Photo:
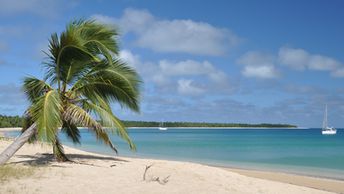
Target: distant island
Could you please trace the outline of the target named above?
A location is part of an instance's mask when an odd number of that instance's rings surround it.
[[[277,124],[263,123],[257,124],[235,123],[218,123],[198,122],[164,122],[164,126],[167,127],[209,127],[209,128],[213,127],[217,127],[222,128],[231,127],[236,128],[234,127],[243,128],[297,128],[297,126],[289,124]],[[0,127],[18,127],[22,126],[23,120],[23,118],[19,116],[10,116],[0,115]],[[126,127],[159,127],[160,122],[152,121],[124,121],[126,120],[122,121]]]
[[[236,128],[234,127],[243,128],[297,128],[297,126],[296,125],[286,124],[276,124],[264,123],[256,124],[236,123],[218,123],[198,122],[164,122],[164,127],[209,127],[209,128],[213,127],[224,128],[228,127]],[[159,127],[160,122],[152,121],[123,121],[126,127]]]

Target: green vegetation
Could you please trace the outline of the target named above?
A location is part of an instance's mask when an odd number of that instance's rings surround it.
[[[2,165],[4,166],[0,166],[0,183],[10,179],[18,179],[23,177],[27,177],[33,175],[35,171],[35,168],[33,167],[22,167],[11,165]]]
[[[249,127],[256,128],[254,127],[275,128],[295,128],[298,126],[287,124],[271,124],[267,123],[255,124],[233,123],[217,123],[195,122],[166,122],[165,121],[164,126],[169,127]],[[0,126],[5,127],[18,127],[22,126],[22,120],[24,119],[18,116],[4,116],[0,115],[0,121]],[[159,126],[159,122],[151,121],[122,121],[123,124],[127,127],[157,127]],[[8,124],[5,126],[1,124],[3,120]]]
[[[18,116],[8,116],[0,115],[0,127],[4,128],[5,127],[19,127],[23,125],[23,118]]]
[[[254,124],[234,123],[216,123],[196,122],[164,122],[164,126],[167,127],[249,127],[256,128],[254,127],[274,128],[295,128],[298,126],[287,124],[270,124],[266,123],[258,124]],[[128,127],[157,127],[159,126],[159,122],[149,121],[151,122],[141,121],[123,121],[124,124]]]

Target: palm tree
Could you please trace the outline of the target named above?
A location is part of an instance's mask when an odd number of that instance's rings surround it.
[[[59,36],[55,33],[51,35],[49,46],[48,59],[43,63],[45,72],[43,80],[32,77],[25,77],[23,87],[30,104],[25,113],[25,120],[22,133],[0,156],[0,164],[5,163],[27,140],[38,140],[50,142],[53,146],[53,152],[58,162],[69,160],[64,153],[58,134],[60,128],[75,143],[80,143],[80,135],[79,126],[86,127],[94,133],[96,137],[117,152],[116,148],[110,140],[108,132],[117,134],[129,144],[130,149],[135,149],[135,145],[131,141],[123,124],[113,113],[110,106],[113,101],[124,107],[139,113],[139,101],[141,80],[138,74],[126,64],[118,59],[117,31],[113,28],[96,22],[92,20],[80,20],[71,22]]]

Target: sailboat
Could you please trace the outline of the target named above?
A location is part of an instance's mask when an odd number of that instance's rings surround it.
[[[164,121],[160,122],[159,126],[159,130],[167,130],[167,127],[164,127],[164,122],[162,122]]]
[[[324,118],[323,122],[322,133],[324,135],[335,135],[337,131],[334,127],[328,127],[327,116],[327,106],[326,104]]]

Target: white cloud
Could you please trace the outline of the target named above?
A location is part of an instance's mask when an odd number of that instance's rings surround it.
[[[253,51],[251,51],[246,53],[237,60],[237,63],[245,65],[254,66],[273,66],[274,64],[274,57],[270,55],[264,53]]]
[[[214,71],[213,67],[209,62],[205,61],[202,63],[192,60],[188,60],[176,62],[169,61],[165,60],[161,60],[159,64],[160,68],[164,74],[169,75],[175,76],[182,75],[199,75],[206,74],[209,72]]]
[[[153,82],[155,84],[162,87],[165,87],[172,84],[171,83],[170,77],[166,77],[165,75],[158,71],[157,72],[156,74],[151,76],[151,79]]]
[[[206,61],[200,62],[192,60],[188,60],[176,62],[166,61],[168,60],[163,60],[159,62],[159,66],[162,72],[166,75],[174,76],[189,75],[205,75],[209,77],[211,79],[215,81],[224,81],[226,78],[226,74],[223,72],[215,68],[210,62]]]
[[[344,77],[344,69],[343,64],[334,59],[330,57],[325,56],[316,54],[311,54],[304,49],[285,47],[281,47],[277,55],[271,55],[253,51],[248,52],[242,56],[237,60],[237,63],[244,65],[242,72],[243,75],[247,77],[266,78],[277,78],[280,74],[277,65],[281,65],[296,70],[301,71],[305,70],[324,71],[330,71],[332,76],[337,77]]]
[[[159,61],[159,71],[153,76],[156,83],[161,85],[164,84],[171,84],[171,82],[175,81],[175,78],[179,79],[178,82],[178,92],[181,94],[187,95],[189,94],[194,96],[202,94],[207,91],[207,92],[217,90],[217,91],[221,90],[221,92],[227,92],[232,90],[232,87],[230,86],[228,77],[226,73],[216,68],[214,65],[207,61],[199,62],[200,61],[188,60],[175,62],[166,60]],[[191,92],[186,92],[187,87]],[[202,85],[202,87],[199,86]]]
[[[283,48],[280,48],[278,55],[279,60],[281,64],[286,65],[294,69],[299,70],[304,70],[309,60],[309,55],[305,50],[301,49],[293,49],[285,47],[281,47]]]
[[[308,65],[309,69],[316,70],[334,70],[338,67],[340,66],[339,62],[331,58],[325,56],[317,55],[312,55],[310,58]]]
[[[189,76],[196,75],[204,75],[208,77],[211,81],[219,83],[223,82],[227,82],[227,75],[222,71],[215,68],[210,62],[206,61],[201,62],[192,60],[188,60],[176,62],[166,61],[168,60],[163,60],[159,62],[159,66],[161,70],[162,73],[167,76],[184,76],[191,75]]]
[[[274,66],[245,66],[242,72],[243,75],[247,77],[252,77],[265,79],[276,78],[278,77],[278,73]]]
[[[191,20],[165,20],[157,18],[149,12],[145,10],[130,9],[126,9],[122,17],[119,19],[101,15],[97,15],[91,16],[101,22],[120,26],[124,33],[134,33],[137,37],[136,42],[138,46],[151,49],[158,52],[173,52],[194,54],[201,55],[210,55],[215,56],[224,54],[228,49],[238,44],[240,40],[236,35],[229,30],[224,28],[218,28],[204,22],[198,22]]]
[[[117,19],[113,18],[113,21],[117,22],[124,31],[125,32],[129,32],[142,33],[142,32],[147,30],[150,26],[156,22],[156,20],[152,14],[146,10],[140,10],[129,8],[125,9],[123,14],[121,18]]]
[[[107,16],[99,14],[95,14],[91,16],[91,18],[97,21],[97,22],[109,25],[118,25],[118,22],[120,22],[116,19],[112,17]]]
[[[140,58],[140,56],[133,53],[129,50],[125,49],[119,52],[119,58],[138,71],[141,76],[146,80],[150,80],[149,81],[156,79],[154,77],[161,74],[156,73],[159,71],[159,68],[157,64],[149,62],[143,61]]]
[[[176,91],[184,95],[198,95],[204,92],[209,91],[221,89],[221,92],[231,91],[232,89],[229,84],[229,80],[227,74],[219,69],[208,61],[203,61],[203,62],[192,60],[176,61],[162,60],[156,63],[152,62],[141,61],[139,56],[134,54],[128,50],[122,50],[120,53],[120,58],[133,66],[140,74],[144,78],[145,83],[152,84],[156,87],[165,91]],[[187,88],[191,88],[192,93],[185,92]],[[184,81],[186,80],[193,80],[191,81]]]
[[[288,66],[294,69],[301,70],[303,70],[307,68],[311,70],[327,71],[331,71],[335,70],[342,65],[337,61],[336,60],[326,56],[318,55],[311,54],[306,51],[302,49],[298,49],[286,47],[282,47],[279,51],[278,57],[281,64],[284,65]]]
[[[276,68],[274,62],[275,64],[275,60],[273,56],[259,52],[247,52],[247,53],[240,57],[237,61],[238,65],[239,64],[245,65],[242,71],[242,74],[246,77],[251,77],[264,79],[268,79],[275,78],[279,77],[279,73]]]
[[[141,63],[138,55],[134,55],[131,51],[127,50],[124,49],[119,52],[119,57],[129,65],[135,68]]]
[[[202,94],[206,91],[205,90],[195,85],[194,84],[193,80],[185,79],[182,79],[178,80],[178,92],[181,94],[195,96]]]

